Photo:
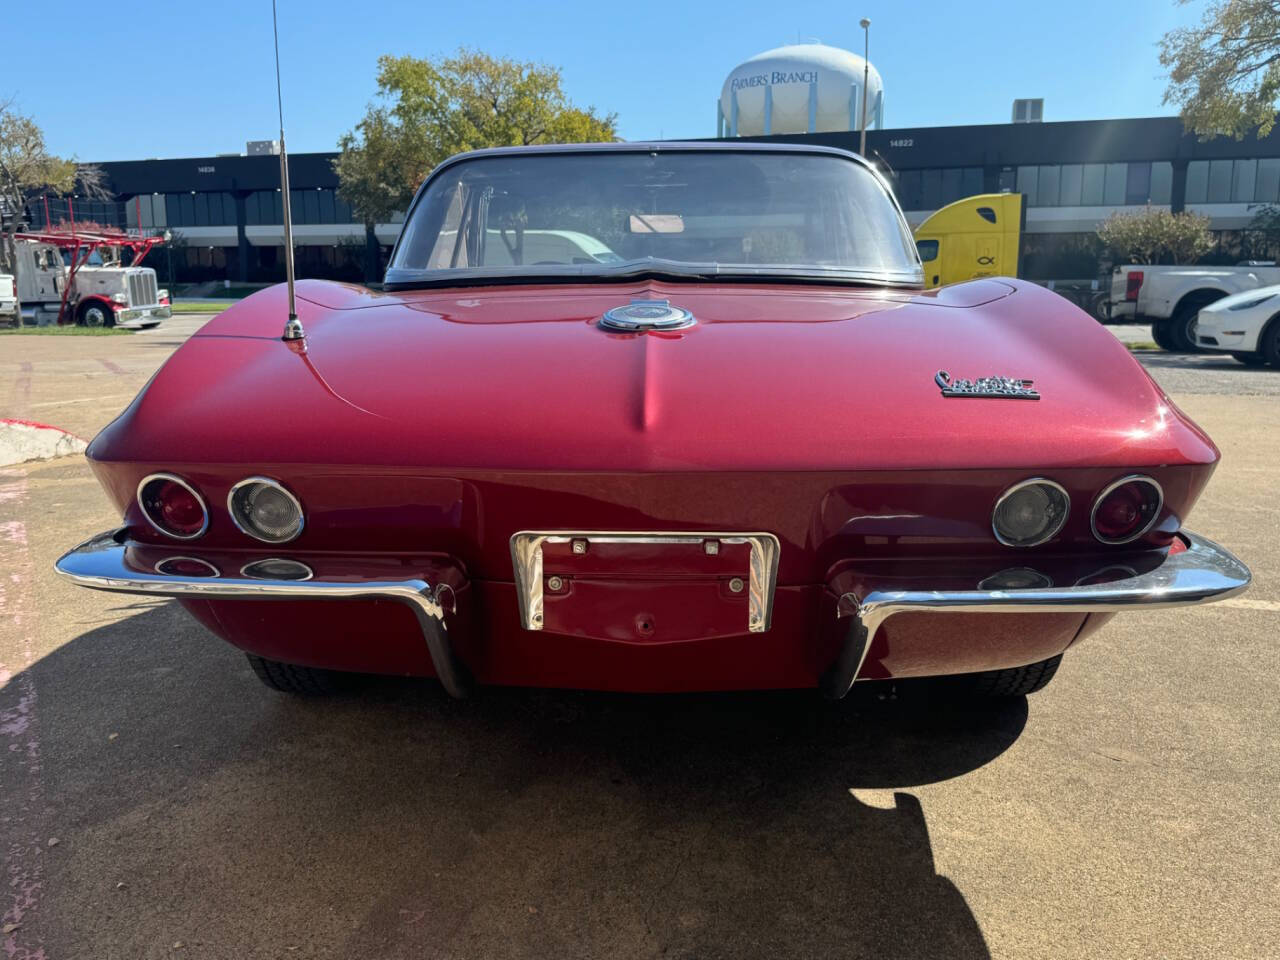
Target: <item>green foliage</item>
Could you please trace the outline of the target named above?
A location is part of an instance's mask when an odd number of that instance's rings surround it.
[[[1188,212],[1174,213],[1156,208],[1147,208],[1135,213],[1114,213],[1097,229],[1099,239],[1118,262],[1152,264],[1167,260],[1175,264],[1185,264],[1195,261],[1213,246],[1213,239],[1209,229],[1209,217]]]
[[[493,57],[481,52],[463,49],[452,56],[432,59],[386,56],[379,58],[377,103],[371,104],[364,118],[338,141],[341,154],[334,164],[340,180],[340,195],[366,224],[388,221],[393,212],[405,210],[419,185],[436,165],[454,153],[486,147],[603,141],[616,139],[616,115],[598,115],[592,107],[580,108],[570,103],[562,88],[560,70],[546,65]]]
[[[1238,232],[1238,249],[1233,251],[1236,255],[1236,260],[1275,260],[1280,252],[1280,204],[1266,204],[1257,208],[1250,222],[1243,230]],[[1225,231],[1219,235],[1219,246],[1224,246],[1223,240],[1230,238],[1232,234]]]
[[[1178,104],[1187,127],[1203,138],[1226,134],[1241,140],[1251,130],[1260,138],[1269,134],[1275,122],[1276,103],[1280,90],[1280,3],[1263,0],[1215,0],[1206,10],[1199,25],[1170,31],[1161,41],[1160,62],[1170,73],[1163,102]]]
[[[75,182],[75,163],[52,156],[46,149],[43,133],[33,119],[17,112],[8,101],[0,104],[0,226],[4,229],[0,244],[0,269],[10,272],[14,269],[13,238],[29,196],[40,189],[61,192],[69,191]]]
[[[31,117],[18,113],[11,101],[0,101],[0,234],[0,268],[11,271],[15,264],[13,235],[18,229],[28,199],[39,193],[70,193],[73,189],[96,199],[108,195],[104,185],[105,178],[101,168],[77,164],[74,160],[56,157],[47,150],[42,130]]]
[[[1272,204],[1266,204],[1257,209],[1247,228],[1249,231],[1258,233],[1269,243],[1280,241],[1280,205]]]

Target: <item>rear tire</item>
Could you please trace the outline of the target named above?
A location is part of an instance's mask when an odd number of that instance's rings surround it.
[[[958,691],[975,698],[1005,698],[1027,696],[1044,688],[1054,677],[1063,658],[1060,654],[1039,662],[1019,667],[984,672],[947,678]]]
[[[279,662],[246,653],[246,657],[258,678],[265,686],[280,692],[307,695],[321,695],[335,692],[343,686],[344,675],[333,671]]]
[[[1172,319],[1160,319],[1152,322],[1151,329],[1153,341],[1163,350],[1172,352],[1176,350],[1171,333]]]

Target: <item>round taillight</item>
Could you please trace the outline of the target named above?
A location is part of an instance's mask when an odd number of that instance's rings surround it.
[[[207,578],[216,577],[220,574],[216,567],[204,560],[193,557],[180,556],[167,558],[158,562],[155,566],[156,572],[169,576],[189,578]]]
[[[1091,517],[1092,530],[1097,539],[1108,544],[1123,544],[1133,541],[1149,531],[1158,519],[1163,503],[1163,492],[1158,483],[1149,477],[1135,475],[1121,478],[1104,489],[1095,502]]]
[[[992,519],[992,527],[997,540],[1006,545],[1018,547],[1030,547],[1044,543],[1056,535],[1066,522],[1070,506],[1070,499],[1065,489],[1055,482],[1042,478],[1032,478],[1014,485],[1004,492],[996,503]]]
[[[197,538],[206,531],[209,521],[208,510],[203,500],[193,486],[174,474],[158,473],[145,477],[138,486],[137,499],[139,506],[149,523],[160,532],[173,538],[187,540]]]
[[[269,558],[246,564],[241,570],[242,576],[253,579],[281,581],[303,581],[312,579],[313,571],[307,565],[294,560],[279,558]]]
[[[250,477],[236,484],[228,496],[228,508],[234,522],[241,531],[259,540],[276,544],[291,541],[301,533],[305,521],[301,505],[296,497],[276,481],[262,477]]]

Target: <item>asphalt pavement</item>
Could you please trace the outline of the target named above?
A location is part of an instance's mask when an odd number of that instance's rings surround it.
[[[374,679],[335,699],[299,700],[262,688],[239,653],[209,635],[172,602],[92,593],[57,582],[50,566],[60,551],[118,521],[81,457],[0,469],[0,845],[4,851],[0,940],[9,958],[810,957],[1274,957],[1280,938],[1277,633],[1280,573],[1275,487],[1280,431],[1280,371],[1251,371],[1228,359],[1155,354],[1141,358],[1178,404],[1214,437],[1225,457],[1188,526],[1233,548],[1256,573],[1251,593],[1215,606],[1122,616],[1069,655],[1048,689],[1025,700],[966,708],[932,700],[925,690],[861,685],[850,700],[831,705],[808,693],[660,697],[491,689],[466,702],[450,701],[434,682]],[[43,420],[88,436],[110,419],[199,321],[183,319],[134,337],[0,339],[0,414]]]

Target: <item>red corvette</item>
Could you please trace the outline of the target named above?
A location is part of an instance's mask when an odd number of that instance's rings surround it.
[[[1018,280],[984,279],[926,292],[911,235],[887,185],[870,164],[840,150],[735,143],[632,145],[494,150],[454,157],[431,174],[412,206],[381,291],[319,281],[298,285],[297,321],[287,325],[286,289],[270,288],[231,308],[191,338],[87,451],[94,471],[123,516],[122,528],[93,538],[58,561],[61,574],[92,589],[175,596],[210,630],[246,651],[260,678],[276,689],[315,692],[353,671],[435,676],[455,696],[477,683],[649,691],[814,687],[840,698],[856,680],[953,675],[972,692],[1024,695],[1046,684],[1064,652],[1121,610],[1208,602],[1245,590],[1250,574],[1230,553],[1182,528],[1219,455],[1107,330],[1057,295]]]

